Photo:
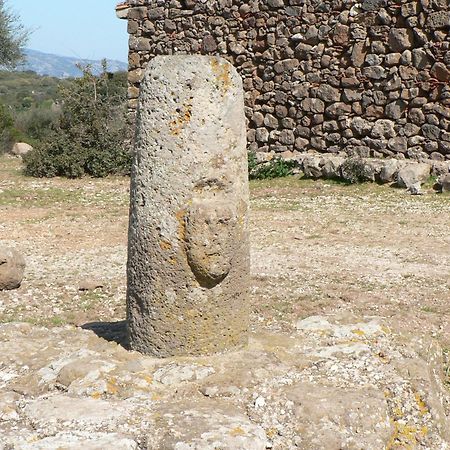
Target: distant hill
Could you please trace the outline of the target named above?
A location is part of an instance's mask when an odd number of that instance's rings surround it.
[[[78,64],[85,65],[90,65],[93,73],[97,74],[101,72],[101,61],[76,58],[51,54],[25,48],[26,62],[17,68],[18,71],[32,71],[40,75],[43,75],[60,78],[78,77],[82,75],[81,71],[75,66]],[[107,60],[107,68],[109,72],[126,71],[128,67],[126,63],[114,60]]]

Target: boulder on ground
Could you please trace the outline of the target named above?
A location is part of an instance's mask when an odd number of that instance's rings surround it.
[[[385,162],[379,174],[378,180],[382,183],[389,183],[394,181],[395,175],[399,169],[399,161],[394,159],[390,159]]]
[[[340,177],[340,167],[345,160],[344,158],[340,157],[330,157],[326,159],[324,164],[322,168],[322,174],[324,178],[329,179],[339,179]]]
[[[24,256],[14,249],[4,247],[0,247],[0,290],[8,290],[17,289],[21,284],[23,278],[25,265]]]
[[[412,186],[417,184],[418,182],[423,183],[429,178],[431,169],[430,165],[425,163],[411,163],[402,168],[398,171],[396,180],[399,187],[403,187],[408,189]]]
[[[11,151],[12,154],[16,156],[21,157],[25,155],[30,152],[33,148],[32,146],[26,143],[15,143]]]
[[[322,157],[318,156],[318,157],[312,155],[308,155],[303,161],[302,165],[303,171],[306,177],[316,179],[322,177],[322,169],[321,167],[323,163]]]

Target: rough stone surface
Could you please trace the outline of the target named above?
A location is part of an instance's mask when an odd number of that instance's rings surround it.
[[[25,260],[22,254],[14,249],[6,247],[0,247],[0,290],[8,290],[17,289],[21,284],[23,279],[25,266]]]
[[[0,368],[0,448],[28,449],[83,448],[94,450],[105,448],[132,449],[189,449],[208,450],[215,448],[230,450],[361,448],[372,450],[400,446],[421,449],[445,449],[450,437],[448,420],[449,394],[443,383],[442,350],[433,339],[397,332],[378,318],[346,315],[313,316],[296,320],[290,333],[262,332],[250,335],[248,347],[235,352],[212,356],[159,359],[126,350],[114,342],[108,342],[89,331],[69,326],[49,330],[23,323],[0,324],[0,337],[3,359]],[[92,368],[74,375],[68,386],[61,386],[61,373],[79,365]],[[176,375],[169,384],[162,382],[161,372]],[[199,377],[183,376],[190,371],[203,375]]]
[[[399,170],[397,174],[397,183],[400,187],[404,187],[409,189],[418,183],[423,183],[429,178],[431,170],[431,165],[424,163],[418,163],[416,164],[411,164],[407,165]]]
[[[448,173],[446,174],[444,174],[439,177],[438,182],[440,186],[441,192],[450,192],[450,174]]]
[[[216,57],[196,56],[156,57],[149,65],[141,88],[135,159],[132,171],[129,238],[128,281],[127,305],[131,348],[158,356],[210,353],[227,350],[243,345],[246,341],[248,316],[247,294],[249,271],[249,252],[247,226],[248,192],[246,145],[243,92],[240,77],[228,61]]]

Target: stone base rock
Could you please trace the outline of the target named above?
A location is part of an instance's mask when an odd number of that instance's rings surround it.
[[[8,290],[17,289],[21,284],[24,275],[25,263],[24,256],[14,249],[4,247],[0,247],[0,290]]]
[[[397,334],[379,319],[350,317],[314,316],[297,322],[293,334],[252,334],[247,348],[222,355],[158,359],[128,351],[114,342],[108,342],[89,331],[71,327],[47,329],[21,323],[0,324],[0,345],[3,357],[0,367],[0,448],[40,449],[67,448],[97,449],[102,448],[133,449],[193,449],[260,450],[362,448],[369,450],[386,448],[445,449],[450,443],[450,428],[448,419],[450,396],[443,383],[442,351],[435,341],[423,337]]]
[[[299,170],[303,172],[306,177],[316,179],[334,179],[352,182],[368,181],[382,183],[396,183],[396,186],[405,188],[412,193],[420,193],[420,186],[431,176],[441,177],[443,180],[450,172],[450,161],[436,161],[426,159],[420,162],[403,159],[389,159],[350,157],[343,155],[335,155],[312,153],[299,153],[291,155],[288,159],[297,161]],[[273,159],[273,153],[257,153],[257,164],[270,164]]]

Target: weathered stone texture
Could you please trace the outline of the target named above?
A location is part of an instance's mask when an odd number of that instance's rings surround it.
[[[0,247],[0,290],[8,290],[17,289],[21,285],[24,274],[25,262],[23,255],[14,249],[5,247]]]
[[[237,347],[246,342],[248,313],[246,297],[249,273],[249,255],[247,227],[248,190],[244,104],[242,82],[234,67],[222,58],[202,56],[160,56],[149,63],[141,88],[137,126],[136,153],[132,174],[128,272],[128,315],[131,346],[137,350],[159,356],[212,353]]]
[[[345,120],[360,116],[373,125],[378,119],[392,119],[396,135],[403,136],[402,128],[411,123],[421,126],[427,123],[425,117],[418,116],[413,110],[427,108],[437,116],[440,131],[449,131],[448,122],[442,122],[450,113],[450,96],[446,89],[450,76],[449,6],[447,1],[434,2],[379,0],[366,0],[357,4],[340,1],[328,2],[289,0],[252,0],[248,2],[233,2],[229,0],[180,1],[164,2],[157,0],[131,0],[129,12],[130,52],[130,104],[132,116],[139,82],[133,69],[145,66],[156,54],[199,53],[224,56],[235,66],[242,77],[245,91],[246,112],[250,129],[267,128],[270,134],[261,131],[248,134],[249,150],[277,152],[294,151],[341,152],[342,156],[354,154],[355,148],[367,145],[370,156],[380,156],[379,146],[386,148],[389,136],[382,136],[371,142],[362,142],[362,136],[348,136],[345,132]],[[416,159],[436,152],[449,159],[449,145],[444,143],[436,148],[425,137],[419,144],[408,144],[408,149],[399,153]],[[301,127],[312,127],[307,144],[297,145],[297,139],[305,139]],[[335,119],[339,119],[339,129],[332,132],[325,130]],[[313,123],[325,111],[321,124]],[[414,101],[417,97],[425,100],[420,106]],[[388,151],[397,154],[396,149]]]

